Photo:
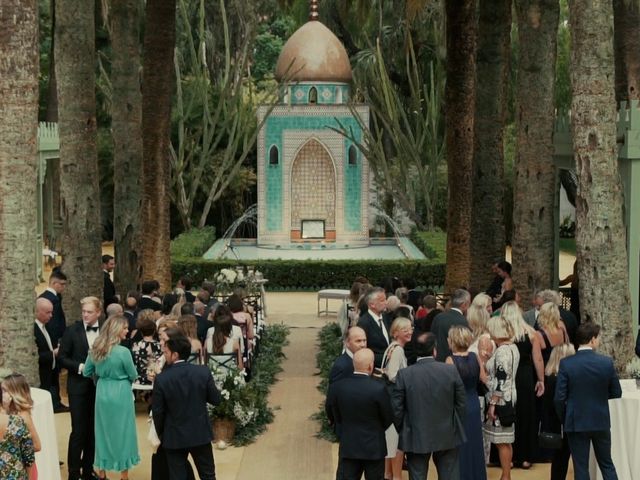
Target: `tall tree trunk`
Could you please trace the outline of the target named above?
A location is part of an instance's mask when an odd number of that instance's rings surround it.
[[[24,373],[32,384],[36,384],[38,377],[34,341],[29,332],[33,331],[33,306],[35,301],[34,286],[36,282],[36,183],[39,61],[38,54],[38,9],[36,0],[3,0],[0,4],[0,260],[3,266],[0,270],[0,367]]]
[[[580,281],[580,301],[582,321],[592,321],[602,326],[602,351],[614,357],[617,370],[621,371],[632,356],[633,339],[627,258],[626,234],[623,218],[623,193],[618,167],[616,137],[616,120],[617,114],[614,93],[614,67],[612,37],[612,6],[610,0],[569,0],[571,37],[572,133],[578,183],[576,202],[576,234],[578,274]]]
[[[448,175],[447,257],[447,264],[445,280],[445,290],[449,292],[462,286],[468,286],[470,279],[470,236],[472,189],[472,180],[475,90],[476,2],[472,0],[446,0],[446,45],[447,49],[445,103],[446,116],[445,120]]]
[[[55,54],[56,58],[56,75],[58,88],[62,214],[63,231],[62,236],[63,269],[69,278],[63,301],[67,321],[72,322],[80,319],[80,298],[91,295],[102,298],[103,281],[101,267],[101,224],[96,141],[95,54],[94,3],[86,0],[56,0]]]
[[[140,265],[142,257],[141,218],[142,195],[141,180],[143,148],[142,139],[142,111],[140,43],[141,2],[137,0],[124,0],[114,2],[111,9],[113,58],[111,75],[113,92],[112,125],[114,148],[114,243],[117,266],[115,272],[116,290],[122,295],[131,290],[135,290],[140,282]]]
[[[524,305],[529,305],[533,292],[539,289],[553,288],[554,282],[554,240],[557,227],[554,223],[554,203],[556,192],[556,173],[553,157],[554,93],[557,35],[559,16],[559,0],[518,0],[516,4],[520,53],[516,91],[516,156],[514,168],[514,201],[512,246],[513,282],[522,299]]]
[[[49,54],[49,79],[47,89],[47,106],[45,116],[45,121],[50,122],[58,122],[58,108],[57,85],[55,71],[55,20],[55,4],[56,0],[51,0],[50,8],[51,10],[51,44]]]
[[[497,258],[504,258],[505,248],[504,197],[503,189],[504,175],[504,152],[503,137],[506,114],[510,58],[511,0],[480,0],[478,38],[478,46],[476,58],[476,105],[474,129],[473,194],[470,243],[471,259],[470,285],[479,288],[488,287],[493,277],[490,267]]]
[[[616,102],[640,99],[640,7],[637,0],[613,0],[614,24],[615,83]]]
[[[143,157],[143,202],[142,231],[146,232],[143,248],[142,265],[142,275],[144,279],[155,279],[159,281],[162,289],[166,290],[171,287],[169,198],[170,154],[171,98],[175,75],[173,57],[175,42],[176,0],[147,0],[144,45],[143,94],[142,105]]]

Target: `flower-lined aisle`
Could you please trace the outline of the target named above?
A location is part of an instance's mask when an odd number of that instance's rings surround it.
[[[321,380],[317,388],[323,396],[323,401],[320,403],[318,411],[311,417],[319,423],[320,429],[317,433],[318,437],[333,442],[337,442],[337,438],[332,427],[329,425],[324,406],[324,396],[327,392],[329,381],[329,374],[333,364],[338,356],[342,353],[343,347],[343,343],[340,328],[337,323],[333,322],[324,326],[318,333],[318,339],[319,349],[316,355],[316,365],[318,369]]]

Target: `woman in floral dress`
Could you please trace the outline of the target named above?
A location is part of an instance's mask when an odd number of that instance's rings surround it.
[[[0,413],[0,478],[4,480],[29,480],[29,468],[35,463],[35,455],[33,443],[27,426],[24,420],[18,415],[8,415],[3,412]],[[3,405],[11,401],[5,394],[3,397]]]

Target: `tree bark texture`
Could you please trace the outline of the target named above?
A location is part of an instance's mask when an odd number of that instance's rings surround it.
[[[554,223],[554,204],[557,186],[556,181],[556,170],[553,159],[554,93],[557,35],[559,16],[559,5],[557,0],[521,0],[516,3],[520,54],[516,90],[516,155],[514,169],[514,201],[512,247],[513,282],[522,299],[523,305],[529,305],[535,290],[552,288],[554,284],[554,240],[557,227]]]
[[[640,7],[637,0],[613,0],[614,24],[615,85],[616,98],[617,102],[640,99]]]
[[[445,103],[446,116],[445,121],[448,174],[447,256],[447,265],[445,279],[445,291],[450,292],[462,286],[469,286],[470,274],[470,241],[472,190],[472,180],[475,90],[476,2],[471,0],[446,0],[446,45],[447,49]]]
[[[593,321],[602,326],[602,350],[613,357],[618,371],[622,370],[632,355],[633,346],[631,309],[627,261],[626,233],[623,218],[623,192],[618,168],[616,138],[616,107],[614,93],[614,76],[612,6],[610,0],[569,0],[571,37],[572,133],[578,183],[576,202],[576,234],[578,275],[580,283],[581,322]]]
[[[63,270],[69,278],[63,299],[63,304],[67,320],[70,324],[81,318],[80,299],[89,295],[102,298],[103,282],[101,267],[101,235],[99,178],[97,160],[96,138],[95,57],[94,3],[86,0],[56,0],[55,52],[59,107],[59,120],[62,214],[63,231],[62,242]]]
[[[58,108],[57,85],[55,71],[55,8],[55,4],[56,0],[51,0],[50,9],[51,7],[51,43],[49,55],[49,79],[47,89],[47,106],[45,114],[45,121],[50,122],[58,122]]]
[[[36,211],[36,183],[39,61],[38,52],[38,12],[36,0],[3,0],[0,4],[0,260],[2,264],[0,271],[0,367],[25,374],[31,384],[37,384],[38,377],[37,360],[32,334],[34,321],[33,310],[35,299],[34,287],[36,282]]]
[[[142,279],[155,279],[159,281],[162,289],[167,290],[171,287],[169,194],[170,184],[170,154],[171,98],[175,76],[173,58],[175,43],[176,0],[147,0],[144,45],[144,61],[142,95],[143,167],[143,205],[142,230],[145,234],[142,261]]]
[[[505,251],[504,198],[504,151],[503,138],[507,108],[508,80],[510,59],[511,9],[511,0],[480,0],[478,31],[478,42],[476,58],[476,100],[473,169],[473,195],[470,244],[471,258],[470,286],[481,289],[489,285],[494,275],[489,268],[496,259],[503,259]]]
[[[140,274],[142,255],[141,221],[142,205],[141,181],[143,148],[142,139],[142,111],[140,38],[141,4],[138,0],[118,0],[112,3],[111,12],[113,57],[111,75],[113,93],[112,108],[112,131],[114,146],[114,244],[116,261],[115,278],[116,291],[122,295],[131,290],[135,290],[140,283]]]

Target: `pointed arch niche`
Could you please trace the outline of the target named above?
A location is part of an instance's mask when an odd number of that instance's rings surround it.
[[[291,241],[316,241],[320,240],[335,241],[336,235],[336,174],[332,158],[326,148],[317,139],[311,139],[298,151],[291,168]]]

